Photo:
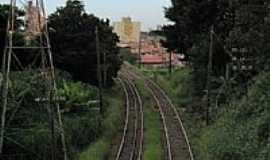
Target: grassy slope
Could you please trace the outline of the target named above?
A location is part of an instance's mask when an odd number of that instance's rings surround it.
[[[103,136],[94,143],[90,145],[88,149],[87,149],[79,155],[79,160],[101,160],[105,158],[109,152],[111,143],[113,138],[114,138],[118,131],[121,121],[121,107],[123,104],[122,92],[118,91],[121,90],[119,86],[117,86],[112,89],[108,91],[108,89],[105,93],[104,99],[105,99],[107,106],[108,107],[106,117],[103,123]]]
[[[270,160],[270,89],[270,73],[265,73],[256,78],[256,82],[249,90],[248,95],[242,99],[233,101],[232,103],[227,105],[229,112],[223,113],[219,119],[211,125],[207,127],[200,124],[196,124],[197,121],[194,119],[196,115],[192,115],[192,113],[186,112],[182,116],[189,131],[192,144],[197,159],[204,160],[210,160],[214,159],[223,160]],[[184,112],[192,101],[189,79],[190,77],[189,71],[184,69],[173,73],[171,77],[162,72],[154,74],[150,72],[146,73],[152,76],[167,92],[174,102],[179,108],[185,108]]]
[[[198,140],[199,158],[203,160],[214,159],[227,160],[225,159],[236,160],[270,160],[270,73],[264,73],[257,77],[255,83],[249,90],[247,96],[242,99],[238,100],[234,102],[229,106],[230,108],[229,112],[225,113],[212,125],[204,129],[201,136]]]

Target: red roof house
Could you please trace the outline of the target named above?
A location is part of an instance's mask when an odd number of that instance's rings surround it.
[[[141,63],[144,64],[152,65],[155,64],[164,64],[165,62],[162,57],[163,56],[156,55],[152,55],[148,54],[146,55],[142,55],[141,58]]]

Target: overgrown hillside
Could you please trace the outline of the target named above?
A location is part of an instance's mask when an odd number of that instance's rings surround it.
[[[123,106],[122,101],[122,92],[118,92],[121,87],[117,85],[104,91],[104,104],[105,112],[102,118],[98,106],[96,102],[98,98],[97,93],[97,88],[88,84],[80,82],[74,82],[69,74],[65,72],[57,72],[57,79],[58,85],[57,94],[60,99],[60,104],[68,153],[70,159],[102,159],[109,154],[110,146],[118,131],[121,126],[121,113],[120,106]],[[46,103],[38,100],[43,95],[44,89],[46,84],[41,82],[42,78],[38,76],[33,76],[34,71],[29,72],[16,72],[12,73],[11,89],[9,96],[9,102],[7,114],[8,115],[6,137],[5,145],[6,149],[5,155],[9,155],[23,153],[22,160],[27,159],[49,159],[51,152],[51,135],[49,115],[50,109],[46,107]],[[55,140],[57,147],[55,151],[58,159],[61,159],[61,139],[57,121],[55,118],[56,129]]]
[[[31,71],[27,72],[13,72],[11,75],[10,86],[10,91],[8,96],[7,125],[5,147],[5,154],[9,155],[23,153],[25,155],[21,158],[30,159],[38,159],[49,158],[52,138],[50,128],[50,112],[51,108],[48,108],[47,102],[43,100],[44,93],[46,93],[45,89],[47,84],[44,81],[41,74],[35,74],[34,76],[35,71]],[[93,110],[98,106],[95,104],[90,104],[89,102],[97,99],[97,90],[95,87],[79,82],[75,82],[69,78],[68,74],[64,74],[59,72],[57,81],[58,83],[58,88],[57,93],[60,98],[61,113],[63,114],[64,129],[66,136],[66,142],[68,146],[69,153],[72,158],[75,155],[82,149],[86,147],[96,139],[101,131],[100,125],[101,117]],[[55,133],[55,141],[59,147],[55,152],[61,154],[60,131],[57,124],[57,120],[55,119],[56,128]]]
[[[270,87],[270,72],[264,72],[254,79],[254,84],[248,89],[248,93],[240,98],[231,99],[231,101],[220,108],[218,115],[212,112],[212,116],[219,117],[217,120],[213,120],[212,124],[208,126],[205,125],[205,121],[199,116],[203,114],[204,104],[197,104],[196,97],[192,97],[192,91],[190,87],[191,72],[186,69],[176,71],[170,76],[166,73],[158,73],[152,72],[156,80],[169,94],[181,113],[190,137],[192,143],[192,147],[198,160],[270,160]]]
[[[197,147],[199,157],[196,158],[203,160],[217,159],[220,160],[270,160],[270,88],[270,72],[264,73],[257,77],[255,83],[249,90],[247,95],[240,100],[233,101],[231,104],[226,106],[230,110],[224,114],[219,120],[209,127],[205,128],[202,133],[200,138],[198,139],[196,149]]]

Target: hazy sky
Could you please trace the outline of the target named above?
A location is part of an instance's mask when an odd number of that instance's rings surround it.
[[[141,21],[143,30],[147,30],[150,28],[154,29],[157,25],[161,25],[167,23],[168,23],[164,16],[164,7],[171,5],[171,0],[83,0],[84,5],[85,4],[87,12],[92,13],[99,17],[104,18],[108,18],[112,21],[119,21],[124,16],[128,16],[132,17],[136,21]],[[65,0],[45,0],[48,10],[50,13],[54,11],[56,7],[64,5]],[[9,0],[0,0],[0,3],[9,2]],[[25,0],[16,0],[19,1],[27,1]]]

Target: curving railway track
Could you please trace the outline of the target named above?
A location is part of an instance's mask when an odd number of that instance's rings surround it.
[[[165,144],[164,148],[165,156],[165,160],[194,160],[194,156],[193,155],[188,137],[185,129],[179,114],[176,108],[173,104],[170,99],[167,95],[156,83],[151,80],[146,78],[129,67],[128,69],[125,69],[125,71],[128,75],[128,77],[132,77],[135,79],[143,79],[146,87],[152,95],[159,109],[160,114],[163,125]]]
[[[134,83],[124,75],[121,75],[119,79],[118,79],[121,84],[123,89],[124,89],[126,97],[126,109],[125,113],[126,115],[124,129],[122,136],[122,137],[115,160],[140,160],[142,159],[143,147],[143,139],[144,135],[143,134],[144,126],[143,111],[143,107],[142,100],[138,91]]]

